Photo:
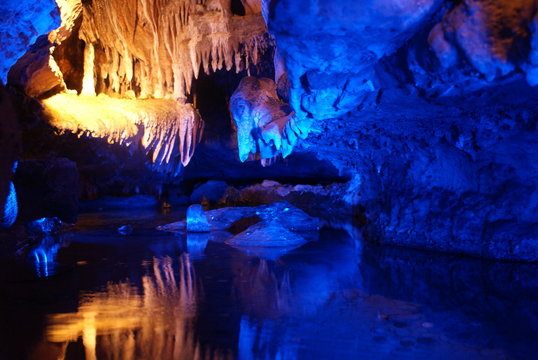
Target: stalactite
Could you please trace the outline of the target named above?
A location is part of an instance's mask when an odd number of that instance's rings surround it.
[[[56,75],[61,93],[44,100],[45,113],[52,125],[63,131],[71,131],[83,136],[106,138],[109,143],[117,143],[135,148],[140,143],[157,169],[175,173],[188,164],[202,135],[204,125],[198,113],[191,104],[185,104],[193,82],[202,70],[207,74],[221,69],[242,71],[257,63],[259,53],[274,45],[260,13],[256,9],[257,0],[248,0],[249,10],[247,16],[232,16],[230,0],[95,0],[83,3],[79,0],[56,0],[61,11],[62,26],[49,34],[51,54],[48,69]],[[76,36],[84,42],[82,83],[79,97],[66,87],[61,71],[55,61],[54,48],[71,36]],[[51,92],[42,91],[38,94],[47,94]]]
[[[196,146],[201,140],[204,124],[197,110],[190,104],[184,104],[171,99],[125,99],[111,98],[103,95],[97,96],[77,96],[73,94],[59,94],[50,98],[43,100],[45,111],[51,125],[64,132],[72,132],[82,136],[97,138],[106,138],[109,143],[115,143],[127,146],[134,150],[141,145],[156,169],[169,173],[178,173],[182,167],[187,165],[192,157]]]
[[[137,95],[141,97],[150,96],[156,98],[185,98],[189,93],[193,78],[197,78],[201,68],[206,74],[224,68],[231,70],[234,66],[236,72],[248,70],[250,65],[258,63],[258,53],[264,50],[267,45],[266,26],[259,12],[238,18],[231,15],[228,2],[181,0],[117,0],[109,1],[95,0],[90,4],[85,5],[80,37],[83,41],[103,50],[107,65],[95,66],[97,78],[108,79],[107,84],[101,91],[107,93],[122,93],[132,89],[133,77],[140,88]],[[132,9],[136,9],[136,16],[131,16]],[[85,63],[85,67],[91,68],[92,64]],[[138,72],[134,64],[139,66]]]

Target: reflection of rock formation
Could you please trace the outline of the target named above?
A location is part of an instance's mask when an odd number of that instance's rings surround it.
[[[364,286],[364,291],[395,299],[406,301],[442,312],[449,312],[454,319],[459,318],[459,324],[473,324],[473,338],[486,337],[488,346],[494,345],[508,350],[511,358],[528,358],[529,354],[538,352],[538,344],[535,336],[538,332],[538,315],[535,310],[538,306],[538,267],[533,264],[504,263],[450,255],[438,254],[433,257],[431,253],[398,248],[382,247],[366,248],[362,254],[359,266]],[[457,338],[462,335],[447,332],[451,338]]]
[[[337,292],[349,282],[357,277],[357,249],[344,244],[311,243],[302,248],[296,255],[292,253],[275,261],[271,261],[264,259],[252,259],[248,262],[234,263],[235,285],[239,290],[240,298],[247,310],[245,314],[258,318],[276,318],[289,313],[306,315],[313,314],[330,299],[333,294]]]
[[[343,290],[359,286],[357,266],[359,259],[356,255],[356,249],[347,243],[312,243],[308,249],[303,248],[304,254],[291,254],[276,261],[269,261],[262,259],[252,259],[248,262],[238,263],[234,270],[236,276],[235,287],[237,287],[241,302],[245,308],[245,312],[241,319],[238,349],[239,359],[281,359],[312,358],[306,355],[300,356],[306,346],[299,341],[315,330],[315,323],[325,316],[329,318],[335,314],[327,315],[333,309],[335,299],[339,298]],[[346,327],[355,322],[345,318],[339,325]]]
[[[113,284],[109,283],[104,291],[82,295],[77,313],[51,315],[47,335],[48,342],[63,343],[75,342],[82,338],[87,359],[106,358],[129,359],[141,358],[148,359],[200,359],[202,351],[192,329],[199,294],[195,279],[194,269],[188,255],[184,254],[178,260],[177,266],[170,256],[159,259],[155,258],[147,264],[150,274],[142,277],[142,289],[129,282]],[[224,358],[223,354],[215,353],[213,358]],[[177,276],[176,266],[180,267]]]
[[[52,235],[45,235],[40,241],[39,245],[31,249],[29,254],[30,260],[32,260],[34,264],[37,276],[40,277],[46,277],[55,275],[56,271],[56,259],[60,248],[65,245],[66,242],[60,237]]]
[[[273,262],[263,259],[258,259],[255,266],[246,266],[239,270],[239,277],[237,285],[241,292],[243,303],[249,310],[249,313],[259,314],[261,311],[265,316],[274,317],[289,312],[292,305],[293,290],[290,283],[290,275],[288,271],[277,275]]]
[[[270,360],[273,359],[298,359],[298,353],[297,348],[293,342],[289,340],[289,336],[282,327],[280,327],[272,320],[258,321],[252,320],[247,317],[242,317],[240,325],[240,338],[238,346],[239,359],[243,360],[256,359]]]

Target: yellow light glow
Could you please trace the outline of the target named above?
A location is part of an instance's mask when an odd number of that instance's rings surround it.
[[[141,144],[147,153],[152,152],[152,161],[158,165],[169,164],[175,157],[180,158],[182,165],[187,165],[194,152],[195,146],[199,143],[203,130],[203,122],[195,108],[190,104],[184,104],[171,99],[136,99],[114,98],[103,95],[95,96],[78,96],[74,94],[62,93],[42,101],[45,115],[51,125],[64,132],[71,132],[76,133],[80,136],[88,136],[98,138],[105,138],[111,143],[116,143],[129,146]]]
[[[66,344],[82,339],[87,359],[95,359],[97,353],[104,354],[106,358],[129,359],[139,358],[150,359],[201,359],[200,344],[195,339],[193,327],[199,293],[196,286],[194,269],[187,253],[178,258],[179,274],[174,271],[175,262],[171,257],[155,258],[150,262],[150,273],[142,278],[142,290],[127,282],[107,285],[104,291],[83,295],[77,313],[58,314],[50,316],[46,334],[48,342]],[[226,354],[217,353],[211,358],[222,359],[231,358]]]

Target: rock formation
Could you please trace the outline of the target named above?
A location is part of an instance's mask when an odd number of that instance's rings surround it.
[[[60,18],[57,5],[54,0],[35,1],[31,0],[22,0],[20,1],[3,1],[0,5],[0,22],[2,25],[0,31],[0,81],[5,83],[7,78],[7,74],[11,66],[23,55],[27,52],[29,47],[35,42],[38,36],[46,34],[60,26]]]
[[[156,169],[177,174],[190,160],[203,132],[203,122],[193,105],[185,102],[196,102],[196,93],[191,94],[192,82],[202,70],[206,73],[223,69],[240,72],[259,62],[259,54],[271,44],[261,14],[261,8],[252,1],[245,3],[245,16],[232,15],[230,2],[224,1],[195,1],[191,0],[171,1],[95,1],[82,4],[79,0],[58,1],[62,22],[61,27],[42,38],[11,68],[9,76],[10,84],[21,87],[28,96],[43,99],[47,120],[58,129],[98,138],[106,138],[111,142],[138,147],[138,140]],[[96,99],[99,94],[107,94],[115,99]]]
[[[190,180],[217,173],[218,180],[257,179],[257,168],[238,162],[256,158],[264,165],[289,162],[296,155],[300,164],[328,163],[340,179],[351,179],[342,202],[355,208],[355,223],[364,237],[378,242],[515,260],[538,259],[538,199],[536,136],[537,123],[538,3],[530,0],[418,0],[383,0],[346,2],[331,0],[216,1],[204,0],[94,0],[90,2],[59,1],[62,26],[37,42],[10,70],[9,82],[42,102],[47,121],[64,135],[74,133],[128,146],[131,152],[141,151],[155,168],[177,176],[189,161],[205,127],[211,129],[200,170],[212,170],[191,175]],[[214,91],[199,103],[196,87],[209,78],[229,89],[217,99]],[[233,145],[239,149],[231,171],[217,152],[230,152]],[[210,127],[201,120],[203,113],[214,115]],[[265,69],[249,76],[254,63]],[[316,174],[307,179],[311,183],[322,182]]]
[[[305,138],[309,130],[309,126],[300,121],[290,107],[278,98],[276,84],[270,79],[262,78],[244,77],[230,100],[230,109],[236,130],[240,161],[245,161],[251,155],[259,154],[263,166],[269,160],[281,154],[284,158],[290,154],[299,138]]]

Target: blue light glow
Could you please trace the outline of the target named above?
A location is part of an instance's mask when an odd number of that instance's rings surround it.
[[[38,277],[48,277],[54,275],[56,272],[56,258],[58,254],[61,244],[58,240],[51,236],[45,236],[42,240],[39,245],[31,250],[29,254],[30,259],[33,263]]]
[[[8,228],[12,226],[15,222],[18,214],[18,207],[16,191],[14,184],[11,181],[10,186],[10,191],[8,195],[6,203],[4,206],[3,216],[0,219],[0,228]]]

